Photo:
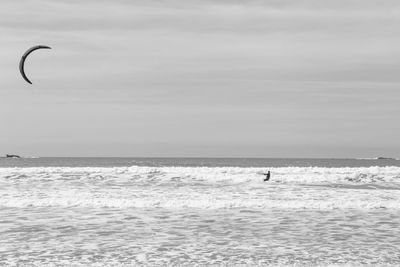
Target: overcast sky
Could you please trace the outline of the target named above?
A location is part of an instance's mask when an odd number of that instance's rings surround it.
[[[254,157],[349,157],[400,156],[400,1],[342,0],[210,1],[134,0],[0,0],[0,154],[13,153],[31,156],[183,156]],[[48,45],[54,49],[35,51],[26,61],[26,72],[33,85],[26,83],[18,72],[19,59],[26,49],[37,44]]]

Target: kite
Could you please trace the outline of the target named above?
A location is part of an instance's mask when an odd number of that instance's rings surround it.
[[[19,64],[19,69],[21,74],[25,81],[26,81],[31,84],[33,83],[27,78],[27,77],[25,73],[24,68],[25,61],[29,54],[36,50],[41,49],[51,49],[50,47],[42,45],[36,45],[38,46],[34,46],[27,50],[22,57]]]

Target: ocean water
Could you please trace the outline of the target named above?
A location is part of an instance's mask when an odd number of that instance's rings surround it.
[[[230,266],[400,266],[400,160],[339,159],[210,159],[160,158],[46,158],[14,159],[0,158],[0,266],[201,266],[205,265]],[[264,182],[262,173],[270,170],[272,175],[270,181]]]

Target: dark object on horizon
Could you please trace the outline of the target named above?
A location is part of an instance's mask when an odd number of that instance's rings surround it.
[[[375,159],[380,160],[396,160],[394,158],[382,157],[378,157]]]
[[[266,176],[266,178],[265,176],[264,181],[269,181],[270,177],[270,171],[266,172],[268,173],[264,173],[262,174]]]
[[[6,154],[6,158],[20,158],[20,156],[16,155]]]
[[[41,45],[37,45],[32,47],[25,52],[22,57],[19,64],[19,69],[21,74],[25,81],[26,81],[31,84],[33,84],[32,83],[27,77],[25,73],[24,68],[25,61],[28,55],[34,51],[40,49],[51,49],[50,47]]]

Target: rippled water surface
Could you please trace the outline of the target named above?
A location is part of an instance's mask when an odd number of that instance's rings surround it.
[[[147,265],[241,265],[338,266],[357,265],[400,266],[400,167],[267,167],[272,173],[272,180],[267,183],[262,181],[265,167],[185,167],[146,166],[116,167],[6,167],[0,168],[0,265],[76,266]]]

